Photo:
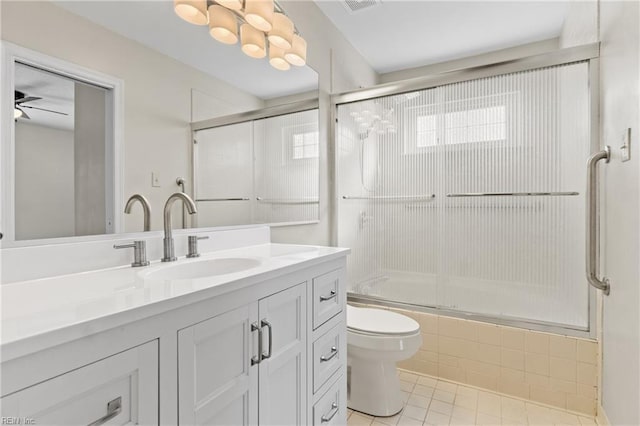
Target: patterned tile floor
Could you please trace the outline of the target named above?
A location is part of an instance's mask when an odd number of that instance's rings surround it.
[[[570,425],[574,426],[589,425],[596,425],[595,419],[570,412],[539,405],[529,401],[513,398],[500,394],[482,390],[426,376],[400,371],[401,386],[405,402],[404,410],[392,417],[374,417],[348,409],[348,426],[370,425],[379,426],[389,425],[426,426],[452,425],[456,426],[487,425],[528,425],[535,426]]]

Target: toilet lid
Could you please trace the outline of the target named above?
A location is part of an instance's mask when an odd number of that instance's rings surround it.
[[[381,309],[359,308],[347,305],[347,327],[352,330],[365,332],[375,334],[390,334],[394,335],[415,333],[420,327],[416,321],[404,315]]]

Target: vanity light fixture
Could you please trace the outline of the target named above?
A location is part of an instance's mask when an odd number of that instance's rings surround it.
[[[269,61],[272,66],[277,69],[285,71],[290,69],[290,64],[284,59],[285,50],[274,45],[270,45],[269,50]]]
[[[244,17],[247,22],[256,28],[262,31],[267,32],[271,30],[273,26],[272,24],[274,13],[274,4],[273,0],[245,0],[245,13]]]
[[[253,58],[264,58],[269,50],[269,60],[271,65],[278,70],[289,70],[291,65],[300,67],[306,65],[307,42],[298,34],[294,24],[279,5],[273,0],[174,0],[174,7],[176,14],[186,21],[196,25],[208,25],[210,34],[215,39],[226,44],[235,44],[240,39],[242,52]],[[238,38],[238,25],[240,29]]]
[[[292,45],[294,30],[294,24],[287,16],[281,13],[275,13],[273,19],[273,25],[271,30],[268,34],[268,39],[271,44],[282,49],[290,49]]]
[[[292,40],[292,44],[291,48],[286,51],[285,55],[285,59],[290,63],[295,66],[304,66],[306,63],[307,43],[302,37],[297,34],[294,34]]]
[[[238,40],[238,30],[236,18],[231,10],[219,5],[211,4],[208,9],[209,17],[209,27],[210,35],[219,42],[226,44],[235,44]]]
[[[266,45],[265,36],[263,32],[255,28],[247,23],[243,23],[240,28],[241,44],[242,51],[247,55],[253,58],[264,58],[266,55]]]
[[[177,15],[189,23],[196,25],[207,25],[208,21],[207,6],[207,0],[174,0],[174,9]]]

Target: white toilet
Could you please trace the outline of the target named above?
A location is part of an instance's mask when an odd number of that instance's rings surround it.
[[[348,408],[375,416],[391,416],[399,412],[403,406],[403,401],[396,369],[396,362],[410,358],[417,352],[422,343],[419,323],[409,317],[382,309],[360,308],[347,305],[347,348],[349,376]]]

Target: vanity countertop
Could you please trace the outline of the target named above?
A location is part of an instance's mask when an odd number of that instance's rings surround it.
[[[194,259],[181,258],[176,262],[169,263],[153,262],[149,267],[137,268],[126,266],[0,285],[1,323],[0,347],[4,361],[128,323],[252,285],[262,281],[344,256],[350,251],[342,248],[279,244],[263,244],[234,249],[211,252]],[[173,266],[224,258],[245,258],[254,259],[257,266],[237,272],[203,278],[167,280],[148,277]]]

